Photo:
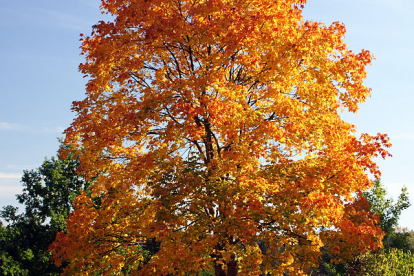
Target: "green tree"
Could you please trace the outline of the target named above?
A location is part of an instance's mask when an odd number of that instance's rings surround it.
[[[398,225],[398,221],[402,211],[406,209],[410,206],[410,201],[408,195],[407,187],[403,187],[396,203],[394,203],[393,199],[386,198],[387,194],[386,190],[383,186],[380,179],[376,179],[374,183],[372,188],[364,193],[365,198],[369,201],[372,211],[379,215],[380,221],[380,225],[381,229],[385,232],[385,236],[383,242],[385,248],[396,248],[403,249],[402,245],[398,245],[398,240],[401,240],[401,234],[395,231]]]
[[[40,167],[34,170],[25,171],[22,178],[23,192],[17,195],[17,200],[26,207],[20,215],[16,206],[5,206],[0,213],[0,217],[5,223],[0,225],[0,275],[59,275],[62,269],[55,266],[51,260],[51,254],[48,250],[49,244],[53,242],[57,232],[64,230],[66,226],[66,220],[73,207],[72,203],[81,190],[88,190],[89,183],[81,176],[75,173],[80,162],[73,155],[69,154],[66,159],[59,159],[59,155],[44,161]]]
[[[332,257],[327,251],[323,251],[324,253],[320,261],[320,265],[317,271],[318,275],[407,275],[411,274],[404,274],[407,270],[411,269],[413,256],[409,255],[414,248],[414,232],[399,228],[398,221],[403,210],[407,209],[410,205],[407,188],[403,187],[396,203],[391,199],[387,198],[387,192],[382,184],[380,179],[376,179],[373,184],[372,188],[362,194],[368,200],[371,210],[379,216],[379,224],[381,228],[385,233],[383,240],[384,249],[376,252],[369,252],[356,257],[352,262],[336,264],[330,262]],[[381,259],[383,264],[388,267],[384,270],[378,268],[377,260]],[[398,269],[394,274],[379,274],[382,273],[391,273],[391,268]]]
[[[17,208],[12,206],[5,206],[1,212],[1,217],[7,221],[8,225],[4,226],[0,220],[0,275],[19,275],[24,276],[29,275],[29,269],[24,264],[31,261],[34,257],[31,249],[21,247],[21,234],[25,229],[22,227],[16,227],[22,216],[17,215]]]

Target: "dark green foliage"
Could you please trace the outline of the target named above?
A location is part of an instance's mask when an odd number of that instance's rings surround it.
[[[390,244],[389,247],[392,248],[397,248],[402,250],[405,252],[409,252],[414,253],[414,232],[413,230],[409,231],[408,229],[399,227],[396,227],[395,231],[392,236],[390,240]]]
[[[0,275],[37,275],[41,276],[50,275],[59,275],[63,268],[58,268],[50,261],[51,255],[48,251],[48,247],[53,241],[57,232],[64,230],[66,226],[66,220],[73,207],[72,202],[81,190],[86,190],[89,185],[82,177],[76,174],[76,170],[79,164],[78,160],[69,154],[68,158],[64,160],[53,157],[49,160],[45,160],[41,166],[35,170],[25,171],[21,181],[23,185],[23,193],[16,196],[17,200],[26,207],[22,214],[18,214],[18,208],[9,205],[0,210],[0,218],[7,223],[0,225]]]
[[[314,271],[310,274],[313,275],[326,275],[330,276],[345,275],[346,269],[346,264],[342,263],[337,264],[330,262],[333,258],[328,252],[325,248],[322,248],[322,255],[319,261],[319,267],[314,269]]]

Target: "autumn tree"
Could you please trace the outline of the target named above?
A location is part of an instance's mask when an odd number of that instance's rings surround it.
[[[354,54],[343,41],[345,26],[337,22],[329,26],[317,22],[305,21],[301,16],[306,0],[193,0],[102,0],[101,10],[111,15],[112,21],[101,21],[93,26],[92,34],[83,38],[82,53],[86,60],[79,70],[89,79],[86,89],[86,98],[72,104],[77,116],[66,132],[66,141],[81,158],[80,171],[90,177],[98,176],[91,188],[92,198],[82,193],[76,200],[76,209],[69,218],[66,231],[59,234],[51,249],[58,265],[65,260],[70,262],[65,275],[119,275],[127,266],[131,275],[198,275],[203,269],[213,271],[217,275],[258,275],[265,272],[275,276],[290,271],[299,276],[316,264],[324,244],[337,260],[349,260],[354,254],[380,248],[383,233],[362,192],[372,185],[366,173],[379,176],[380,172],[372,158],[387,155],[388,139],[385,135],[355,137],[356,127],[342,120],[341,111],[357,112],[359,106],[370,94],[370,89],[362,84],[372,57],[367,50]],[[154,240],[159,246],[149,258],[141,254],[136,246]],[[100,205],[95,204],[93,197],[100,198]]]

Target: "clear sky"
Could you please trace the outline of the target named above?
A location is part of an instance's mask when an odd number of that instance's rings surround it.
[[[83,100],[85,80],[77,70],[78,65],[83,61],[83,57],[79,55],[80,33],[90,34],[91,26],[104,18],[99,11],[100,0],[75,0],[67,1],[45,0],[0,1],[0,29],[1,33],[0,46],[0,79],[2,84],[0,91],[0,207],[9,204],[17,205],[14,195],[21,192],[20,178],[24,169],[37,169],[45,159],[55,155],[59,144],[56,138],[63,137],[62,131],[70,125],[74,115],[70,110],[72,100]],[[396,198],[404,185],[408,187],[413,206],[403,212],[400,221],[401,226],[414,230],[414,163],[412,159],[414,155],[414,80],[414,0],[309,0],[303,12],[306,19],[323,22],[328,25],[335,21],[344,22],[347,29],[345,40],[351,49],[356,52],[365,49],[372,51],[376,59],[368,70],[366,85],[372,88],[372,96],[360,108],[358,115],[343,115],[347,120],[355,124],[360,132],[366,132],[370,134],[388,133],[393,144],[391,151],[393,157],[379,162],[382,173],[382,181],[386,187],[390,196]]]

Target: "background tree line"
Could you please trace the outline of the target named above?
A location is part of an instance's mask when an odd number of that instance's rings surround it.
[[[57,233],[65,229],[68,216],[73,209],[73,201],[81,190],[88,190],[89,183],[75,172],[80,162],[70,154],[67,159],[60,159],[58,153],[57,157],[53,157],[44,161],[40,167],[34,170],[24,171],[22,179],[23,190],[21,194],[16,195],[18,202],[25,206],[24,212],[19,212],[18,207],[5,205],[0,213],[1,222],[0,227],[0,275],[59,275],[62,269],[55,266],[51,260],[52,254],[48,251],[48,247],[53,241]]]

